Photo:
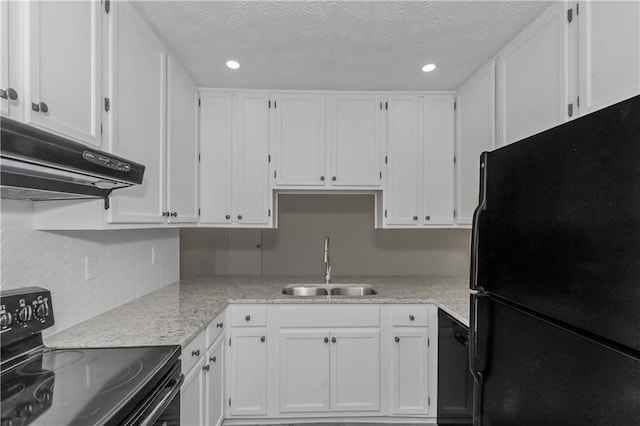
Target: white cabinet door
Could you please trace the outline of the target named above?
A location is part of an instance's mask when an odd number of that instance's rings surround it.
[[[478,203],[479,189],[479,160],[481,152],[493,150],[495,146],[495,64],[492,60],[461,86],[457,93],[457,152],[456,156],[457,184],[457,224],[471,225],[474,211]]]
[[[50,1],[31,1],[29,5],[27,18],[29,39],[27,56],[29,60],[28,94],[26,119],[28,123],[37,125],[80,141],[100,147],[102,143],[101,127],[102,101],[102,37],[101,24],[103,12],[99,1],[68,2]]]
[[[392,414],[418,414],[422,415],[429,414],[429,402],[428,351],[428,333],[426,328],[394,328],[392,332],[394,340],[392,351]]]
[[[285,330],[280,330],[280,412],[325,412],[329,410],[329,331]]]
[[[234,145],[235,151],[235,159],[234,164],[236,168],[235,203],[235,219],[240,224],[264,225],[269,223],[270,210],[269,199],[269,123],[268,96],[264,94],[238,94],[236,100],[237,138]]]
[[[169,216],[169,222],[174,223],[198,222],[198,204],[197,200],[198,188],[198,148],[196,131],[197,119],[197,89],[189,74],[174,57],[167,57],[167,155],[166,168],[167,190],[167,210],[176,216]]]
[[[285,185],[304,186],[322,186],[326,184],[325,155],[325,96],[312,94],[278,94],[271,96],[274,125],[273,130],[274,149],[276,153],[275,184],[281,186]]]
[[[382,162],[381,145],[381,122],[383,99],[380,95],[332,95],[331,100],[331,178],[330,185],[335,186],[362,186],[379,187],[381,183],[381,166]]]
[[[454,218],[454,95],[429,95],[425,96],[424,117],[424,151],[423,174],[424,178],[423,185],[423,206],[422,217],[424,225],[444,225],[453,224]]]
[[[380,406],[380,397],[379,330],[331,330],[331,402],[330,406],[332,411],[378,411]]]
[[[206,416],[206,420],[205,424],[211,426],[217,426],[221,425],[223,420],[224,378],[223,373],[224,369],[223,358],[223,349],[224,337],[220,337],[207,351],[205,360],[208,364],[209,368],[205,371],[206,391],[205,406]]]
[[[165,203],[164,199],[165,189],[164,182],[165,128],[164,124],[165,110],[166,54],[161,43],[132,5],[126,2],[112,2],[110,17],[112,27],[110,45],[110,70],[111,102],[109,139],[111,152],[145,165],[144,179],[141,185],[118,190],[111,197],[111,207],[109,211],[109,222],[140,223],[164,223],[165,219],[162,214]]]
[[[9,5],[9,1],[2,1],[0,4],[0,89],[5,90],[10,89],[9,74]],[[0,114],[7,116],[9,115],[9,107],[11,102],[6,94],[7,98],[0,98]]]
[[[580,63],[580,110],[583,115],[640,93],[640,1],[585,1],[580,3],[579,24]]]
[[[201,94],[200,123],[201,165],[200,182],[201,213],[200,222],[216,224],[225,223],[231,223],[232,219],[232,121],[232,98],[230,93],[211,93],[205,92]]]
[[[499,145],[506,145],[565,122],[568,118],[568,67],[567,63],[568,25],[565,2],[556,2],[504,49],[497,59],[497,89],[498,131]]]
[[[231,372],[230,385],[231,397],[230,411],[232,415],[248,415],[253,416],[266,415],[267,370],[266,347],[266,328],[248,328],[239,330],[232,330],[230,353]]]
[[[201,357],[186,375],[180,391],[180,397],[181,403],[180,410],[180,422],[182,426],[199,426],[204,424],[204,410],[205,378],[203,370],[205,363],[204,357]]]
[[[394,95],[389,97],[388,103],[387,142],[388,161],[387,170],[388,175],[385,191],[385,223],[392,225],[413,225],[418,223],[420,192],[419,178],[419,167],[421,163],[422,124],[423,97]]]

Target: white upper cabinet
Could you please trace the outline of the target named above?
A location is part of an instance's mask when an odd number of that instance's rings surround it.
[[[332,95],[331,100],[331,178],[329,182],[331,186],[359,186],[380,187],[382,179],[381,171],[382,167],[382,111],[384,97],[377,95]]]
[[[457,93],[457,144],[456,148],[457,194],[457,224],[471,225],[474,211],[478,203],[479,189],[479,160],[481,152],[493,150],[495,146],[495,65],[493,61],[483,67],[461,86]]]
[[[201,170],[200,179],[201,213],[200,222],[218,224],[231,223],[232,205],[232,121],[232,97],[231,93],[209,92],[202,92],[201,97],[200,118]]]
[[[385,223],[392,225],[404,225],[417,224],[419,219],[420,187],[419,183],[421,159],[423,98],[409,95],[393,95],[388,98],[387,136],[387,179],[385,191]]]
[[[26,122],[98,147],[102,146],[101,123],[103,101],[102,96],[102,10],[100,1],[65,2],[51,1],[33,1],[28,3],[27,20],[27,29],[28,39],[26,56],[29,64],[27,83],[25,113]]]
[[[551,6],[500,53],[496,61],[497,67],[497,111],[498,145],[503,146],[563,123],[569,118],[568,109],[568,91],[569,83],[567,51],[568,47],[568,25],[566,3],[558,2]]]
[[[167,59],[167,162],[166,166],[167,192],[167,205],[166,209],[169,213],[169,223],[198,222],[198,160],[196,127],[197,123],[197,89],[189,74],[174,57],[170,56]]]
[[[583,115],[640,93],[640,1],[584,1],[579,3],[579,13],[577,17],[579,23],[580,89],[580,111]]]
[[[274,94],[270,97],[273,114],[272,119],[272,146],[276,157],[275,174],[275,186],[324,186],[326,181],[325,160],[326,151],[325,140],[325,128],[326,124],[325,95],[307,94]]]
[[[9,79],[9,62],[10,64],[9,54],[10,50],[9,45],[9,1],[2,1],[0,4],[0,91],[0,113],[6,116],[10,115],[9,109],[11,103],[20,97],[16,88],[11,87]],[[17,98],[15,99],[10,99],[8,94],[11,94],[11,98]]]
[[[423,182],[423,204],[422,217],[424,225],[452,225],[454,220],[454,95],[425,95],[424,117]]]
[[[269,100],[266,93],[231,93],[212,91],[203,91],[201,95],[201,212],[200,223],[208,225],[227,225],[255,227],[269,226],[271,222],[271,201],[269,187]]]
[[[146,165],[142,185],[118,190],[111,197],[110,222],[139,223],[166,223],[164,213],[165,145],[165,125],[166,54],[163,45],[130,3],[124,2],[113,2],[110,15],[112,27],[110,33],[110,65],[111,109],[109,113],[110,130],[109,135],[111,151],[123,157]]]
[[[237,168],[235,197],[237,206],[234,212],[235,218],[239,224],[262,225],[268,225],[270,221],[269,170],[269,129],[268,98],[267,94],[248,94],[242,93],[235,96],[236,108],[236,120],[237,136],[234,143],[236,160],[235,164]]]

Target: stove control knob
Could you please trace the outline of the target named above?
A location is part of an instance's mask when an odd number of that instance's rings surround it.
[[[0,326],[3,327],[9,326],[11,325],[13,321],[11,320],[13,319],[11,313],[7,312],[0,314]]]
[[[44,301],[40,303],[36,309],[35,315],[40,318],[44,319],[49,316],[49,311],[48,302]]]
[[[34,408],[33,404],[29,403],[26,403],[18,409],[18,416],[21,417],[25,418],[30,417],[34,414]]]
[[[24,306],[19,310],[18,315],[18,321],[22,323],[26,323],[30,321],[31,321],[33,313],[32,307],[30,306]]]

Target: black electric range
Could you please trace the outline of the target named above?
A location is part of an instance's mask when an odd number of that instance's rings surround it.
[[[0,425],[18,426],[32,424],[64,425],[141,424],[179,425],[179,391],[182,380],[179,346],[50,349],[43,346],[41,332],[54,324],[50,293],[43,288],[31,287],[1,292],[0,296],[1,398]]]

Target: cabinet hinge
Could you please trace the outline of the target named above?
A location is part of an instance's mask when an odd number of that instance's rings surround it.
[[[109,210],[110,206],[110,200],[109,196],[106,196],[104,199],[104,210]]]
[[[198,208],[198,216],[201,216],[201,210],[202,209]]]
[[[271,102],[269,99],[268,103],[268,107],[270,110],[271,106]]]
[[[103,125],[101,122],[100,127],[100,133],[102,136],[103,132]]]
[[[428,405],[430,405],[430,397],[428,397]]]
[[[569,23],[571,23],[573,19],[573,9],[568,9],[567,12],[567,19]]]
[[[576,15],[579,15],[579,3],[576,3]]]
[[[271,161],[271,156],[269,153],[268,158],[268,163],[272,162]]]
[[[385,110],[388,110],[388,102],[385,102]]]
[[[198,106],[201,107],[201,100],[199,97],[198,102]]]
[[[201,162],[201,154],[198,154],[198,162]]]
[[[455,219],[456,215],[456,210],[454,210],[453,212],[453,216]]]
[[[380,170],[379,175],[380,179],[382,179],[382,173]]]
[[[104,108],[106,112],[110,111],[110,98],[106,97],[104,99]]]
[[[453,159],[453,163],[456,164],[457,160],[456,156],[454,156]]]
[[[105,12],[108,14],[110,11],[110,0],[105,0]]]
[[[429,348],[430,344],[430,338],[428,338],[427,341],[428,345],[427,345]]]
[[[384,215],[386,219],[387,216],[387,211],[385,208]]]
[[[576,105],[579,109],[580,105],[580,98],[578,95],[576,101]]]
[[[388,164],[388,156],[385,156],[385,164]]]
[[[274,171],[274,178],[278,177],[277,176],[277,171]]]
[[[567,112],[569,117],[572,117],[573,115],[573,105],[571,102],[569,105],[568,103]]]
[[[271,209],[268,209],[268,217],[271,217]]]
[[[380,102],[380,110],[384,109],[382,107],[382,102]]]
[[[455,111],[457,108],[457,102],[454,101],[454,102],[453,106]]]
[[[231,346],[231,338],[229,338],[229,346]]]
[[[229,407],[231,407],[231,398],[229,398]]]

